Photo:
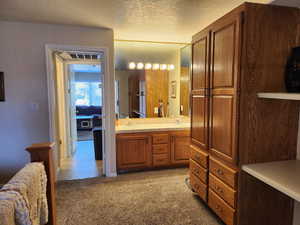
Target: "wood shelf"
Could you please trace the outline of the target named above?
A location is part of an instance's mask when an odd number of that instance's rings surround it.
[[[262,93],[257,93],[258,98],[274,99],[289,100],[300,100],[300,93],[289,93],[281,92],[283,93],[277,92],[279,93],[271,92],[260,92]]]
[[[242,166],[242,170],[246,172],[254,177],[276,189],[281,192],[298,201],[300,201],[300,178],[299,180],[300,172],[300,160],[288,160],[286,161],[281,161],[265,163],[253,164],[246,165]]]

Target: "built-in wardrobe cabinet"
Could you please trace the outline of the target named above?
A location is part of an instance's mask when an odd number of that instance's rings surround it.
[[[190,166],[190,182],[193,189],[227,225],[240,224],[246,225],[290,224],[293,214],[292,209],[293,201],[289,198],[285,198],[280,193],[269,188],[245,175],[241,170],[242,165],[263,162],[295,159],[296,155],[298,116],[298,104],[292,101],[272,100],[265,100],[257,98],[257,92],[284,92],[284,73],[285,65],[292,48],[299,44],[297,34],[299,19],[299,9],[259,4],[245,3],[213,23],[200,32],[193,36],[192,49],[193,60],[191,86],[191,143]],[[251,197],[262,197],[261,202]],[[269,210],[272,216],[267,215]]]

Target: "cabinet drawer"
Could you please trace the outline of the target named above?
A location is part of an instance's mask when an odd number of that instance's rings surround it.
[[[192,188],[200,197],[200,198],[206,202],[207,200],[207,185],[203,184],[197,176],[196,176],[192,173],[190,173],[190,184]]]
[[[190,153],[191,159],[192,159],[196,162],[200,164],[202,167],[207,168],[208,166],[208,154],[200,150],[196,147],[191,145],[190,147],[191,151],[191,155]]]
[[[157,135],[153,135],[153,144],[168,144],[169,140],[169,135],[167,134],[155,134]]]
[[[214,175],[210,174],[209,175],[209,187],[231,206],[231,207],[236,208],[236,191],[231,188],[216,177]]]
[[[190,160],[190,172],[192,173],[200,179],[203,183],[207,184],[207,170],[203,168],[194,161],[192,160]]]
[[[164,153],[168,153],[168,149],[169,145],[167,144],[157,144],[159,145],[154,145],[152,146],[153,152],[153,153],[158,154]]]
[[[169,165],[170,161],[169,156],[169,154],[154,154],[153,157],[153,166],[165,166]]]
[[[234,170],[225,165],[218,161],[214,159],[210,158],[210,160],[209,171],[214,175],[223,181],[227,184],[234,188],[236,188],[237,180],[237,171]]]
[[[208,204],[211,209],[227,224],[225,225],[234,225],[235,223],[235,217],[236,211],[226,204],[227,203],[223,200],[216,194],[210,189],[209,188],[208,200]]]

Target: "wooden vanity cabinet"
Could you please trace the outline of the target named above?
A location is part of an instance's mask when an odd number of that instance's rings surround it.
[[[257,185],[241,172],[242,165],[254,163],[295,159],[297,143],[299,104],[291,101],[273,100],[264,100],[257,97],[257,92],[285,92],[284,79],[284,73],[287,60],[293,47],[299,46],[300,42],[298,37],[300,9],[295,8],[249,3],[244,3],[193,36],[192,47],[191,111],[191,145],[190,182],[194,190],[203,199],[208,202],[209,207],[228,225],[265,225],[278,224],[277,221],[286,221],[280,225],[288,225],[293,215],[293,200],[288,198],[283,200],[277,191],[254,189]],[[259,203],[247,195],[260,196],[259,191],[268,193]],[[286,213],[264,214],[271,211],[274,205],[274,212],[282,211]],[[206,181],[199,179],[196,174],[207,177]],[[265,221],[259,224],[256,221]],[[269,217],[267,223],[265,217]]]
[[[141,134],[138,134],[134,135],[128,135],[124,136],[120,135],[117,138],[117,159],[118,169],[140,168],[144,168],[151,167],[152,165],[151,139],[152,138],[147,135]]]
[[[181,131],[150,132],[131,133],[117,134],[117,171],[125,171],[147,169],[169,167],[188,166],[189,162],[190,130],[183,130]]]
[[[183,131],[181,132],[174,132],[170,133],[170,141],[171,147],[170,151],[171,155],[171,164],[187,164],[189,163],[190,151],[190,132],[188,131]]]

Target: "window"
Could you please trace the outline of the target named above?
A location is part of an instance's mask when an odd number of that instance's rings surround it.
[[[76,105],[87,106],[92,106],[90,105],[97,106],[102,106],[102,83],[98,82],[77,82],[76,81],[75,86]]]

